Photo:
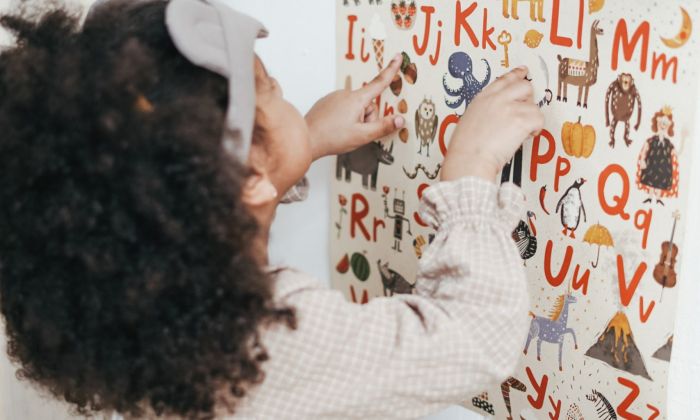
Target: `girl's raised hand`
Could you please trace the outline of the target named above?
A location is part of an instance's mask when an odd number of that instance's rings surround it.
[[[392,115],[380,118],[380,111],[373,100],[388,88],[400,68],[402,56],[398,55],[373,81],[361,88],[353,91],[347,90],[340,90],[332,93],[318,101],[307,114],[306,119],[310,131],[312,151],[314,160],[326,156],[346,153],[373,141],[391,134],[405,125],[405,121],[403,117]]]
[[[454,180],[466,176],[477,176],[492,181],[496,180],[497,175],[527,138],[541,131],[544,125],[544,115],[534,102],[532,84],[525,79],[528,71],[522,67],[509,72],[490,85],[474,98],[457,126],[451,140],[442,170],[442,181]]]

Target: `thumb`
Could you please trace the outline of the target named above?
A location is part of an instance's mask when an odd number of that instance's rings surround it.
[[[391,115],[371,122],[361,123],[359,130],[363,139],[367,141],[373,141],[389,135],[402,128],[405,126],[405,119],[400,116]]]

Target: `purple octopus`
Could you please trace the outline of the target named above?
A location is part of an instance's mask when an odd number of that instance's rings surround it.
[[[491,77],[491,69],[487,60],[482,59],[487,67],[487,73],[483,81],[479,81],[474,77],[472,60],[468,54],[463,52],[457,52],[450,56],[448,65],[449,73],[452,77],[462,80],[462,86],[457,89],[453,89],[448,86],[446,73],[443,78],[443,86],[447,95],[451,97],[446,99],[446,105],[455,110],[465,104],[465,110],[474,98],[482,89],[488,85]]]

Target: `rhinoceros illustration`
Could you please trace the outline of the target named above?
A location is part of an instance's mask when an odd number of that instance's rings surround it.
[[[393,150],[393,142],[387,151],[380,142],[372,142],[354,151],[344,154],[338,156],[337,161],[336,176],[339,181],[343,176],[343,171],[345,171],[345,182],[351,182],[351,175],[354,172],[362,176],[362,186],[376,191],[377,183],[377,178],[380,164],[390,165],[394,163]]]

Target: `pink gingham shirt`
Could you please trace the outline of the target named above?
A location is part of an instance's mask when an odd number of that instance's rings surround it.
[[[298,329],[294,331],[276,325],[262,334],[271,359],[263,365],[267,376],[262,384],[250,390],[248,396],[237,408],[235,419],[409,419],[432,413],[452,404],[463,403],[487,388],[500,384],[515,368],[527,330],[528,297],[523,265],[511,236],[523,209],[523,193],[513,185],[499,186],[477,178],[465,178],[457,181],[441,183],[426,190],[421,207],[422,216],[438,231],[435,240],[420,262],[415,294],[373,299],[366,306],[349,303],[339,291],[329,289],[310,276],[289,270],[279,273],[275,294],[277,302],[297,308]]]

